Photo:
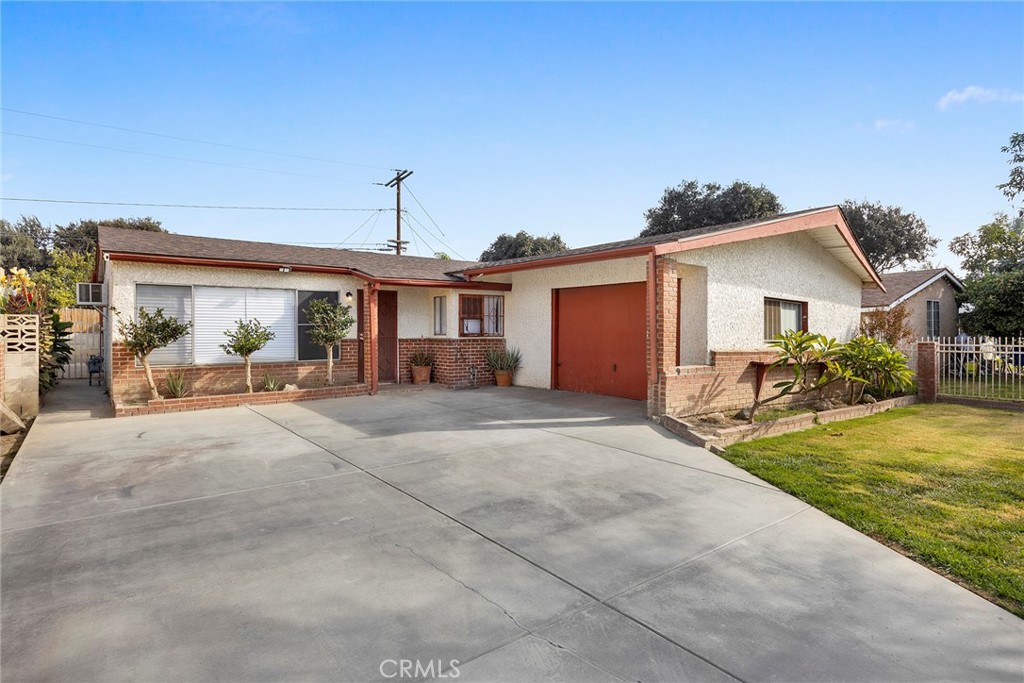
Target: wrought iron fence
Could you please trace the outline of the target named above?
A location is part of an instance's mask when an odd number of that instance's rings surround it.
[[[931,340],[937,342],[938,395],[942,395],[1013,401],[1024,401],[1024,338],[1016,339],[982,337],[973,338],[963,336],[955,338],[941,338]]]

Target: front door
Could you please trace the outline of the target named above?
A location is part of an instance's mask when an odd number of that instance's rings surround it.
[[[398,382],[398,316],[397,291],[378,291],[378,354],[379,382]]]

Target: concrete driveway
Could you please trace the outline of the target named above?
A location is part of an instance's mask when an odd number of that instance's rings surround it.
[[[5,681],[403,680],[438,675],[473,681],[723,681],[1024,680],[1024,622],[710,454],[681,442],[644,419],[638,403],[591,396],[514,388],[457,392],[437,391],[147,417],[71,421],[54,412],[39,419],[2,488],[2,671]]]

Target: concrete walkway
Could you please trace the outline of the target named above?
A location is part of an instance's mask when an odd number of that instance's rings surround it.
[[[76,420],[39,418],[2,488],[2,668],[5,681],[394,680],[405,660],[419,663],[421,678],[458,669],[458,680],[1021,681],[1024,677],[1024,622],[725,462],[644,421],[637,402],[514,388],[404,394],[133,418]]]

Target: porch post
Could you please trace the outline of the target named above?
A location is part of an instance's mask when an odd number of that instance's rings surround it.
[[[379,283],[367,283],[368,301],[368,323],[367,327],[369,350],[369,389],[371,395],[378,393],[379,379],[378,336],[379,325],[378,320],[378,301]]]
[[[660,397],[662,388],[659,379],[658,352],[657,287],[657,254],[653,248],[649,253],[647,259],[647,276],[646,280],[647,300],[647,351],[648,378],[647,413],[648,417],[660,416],[663,402]]]

